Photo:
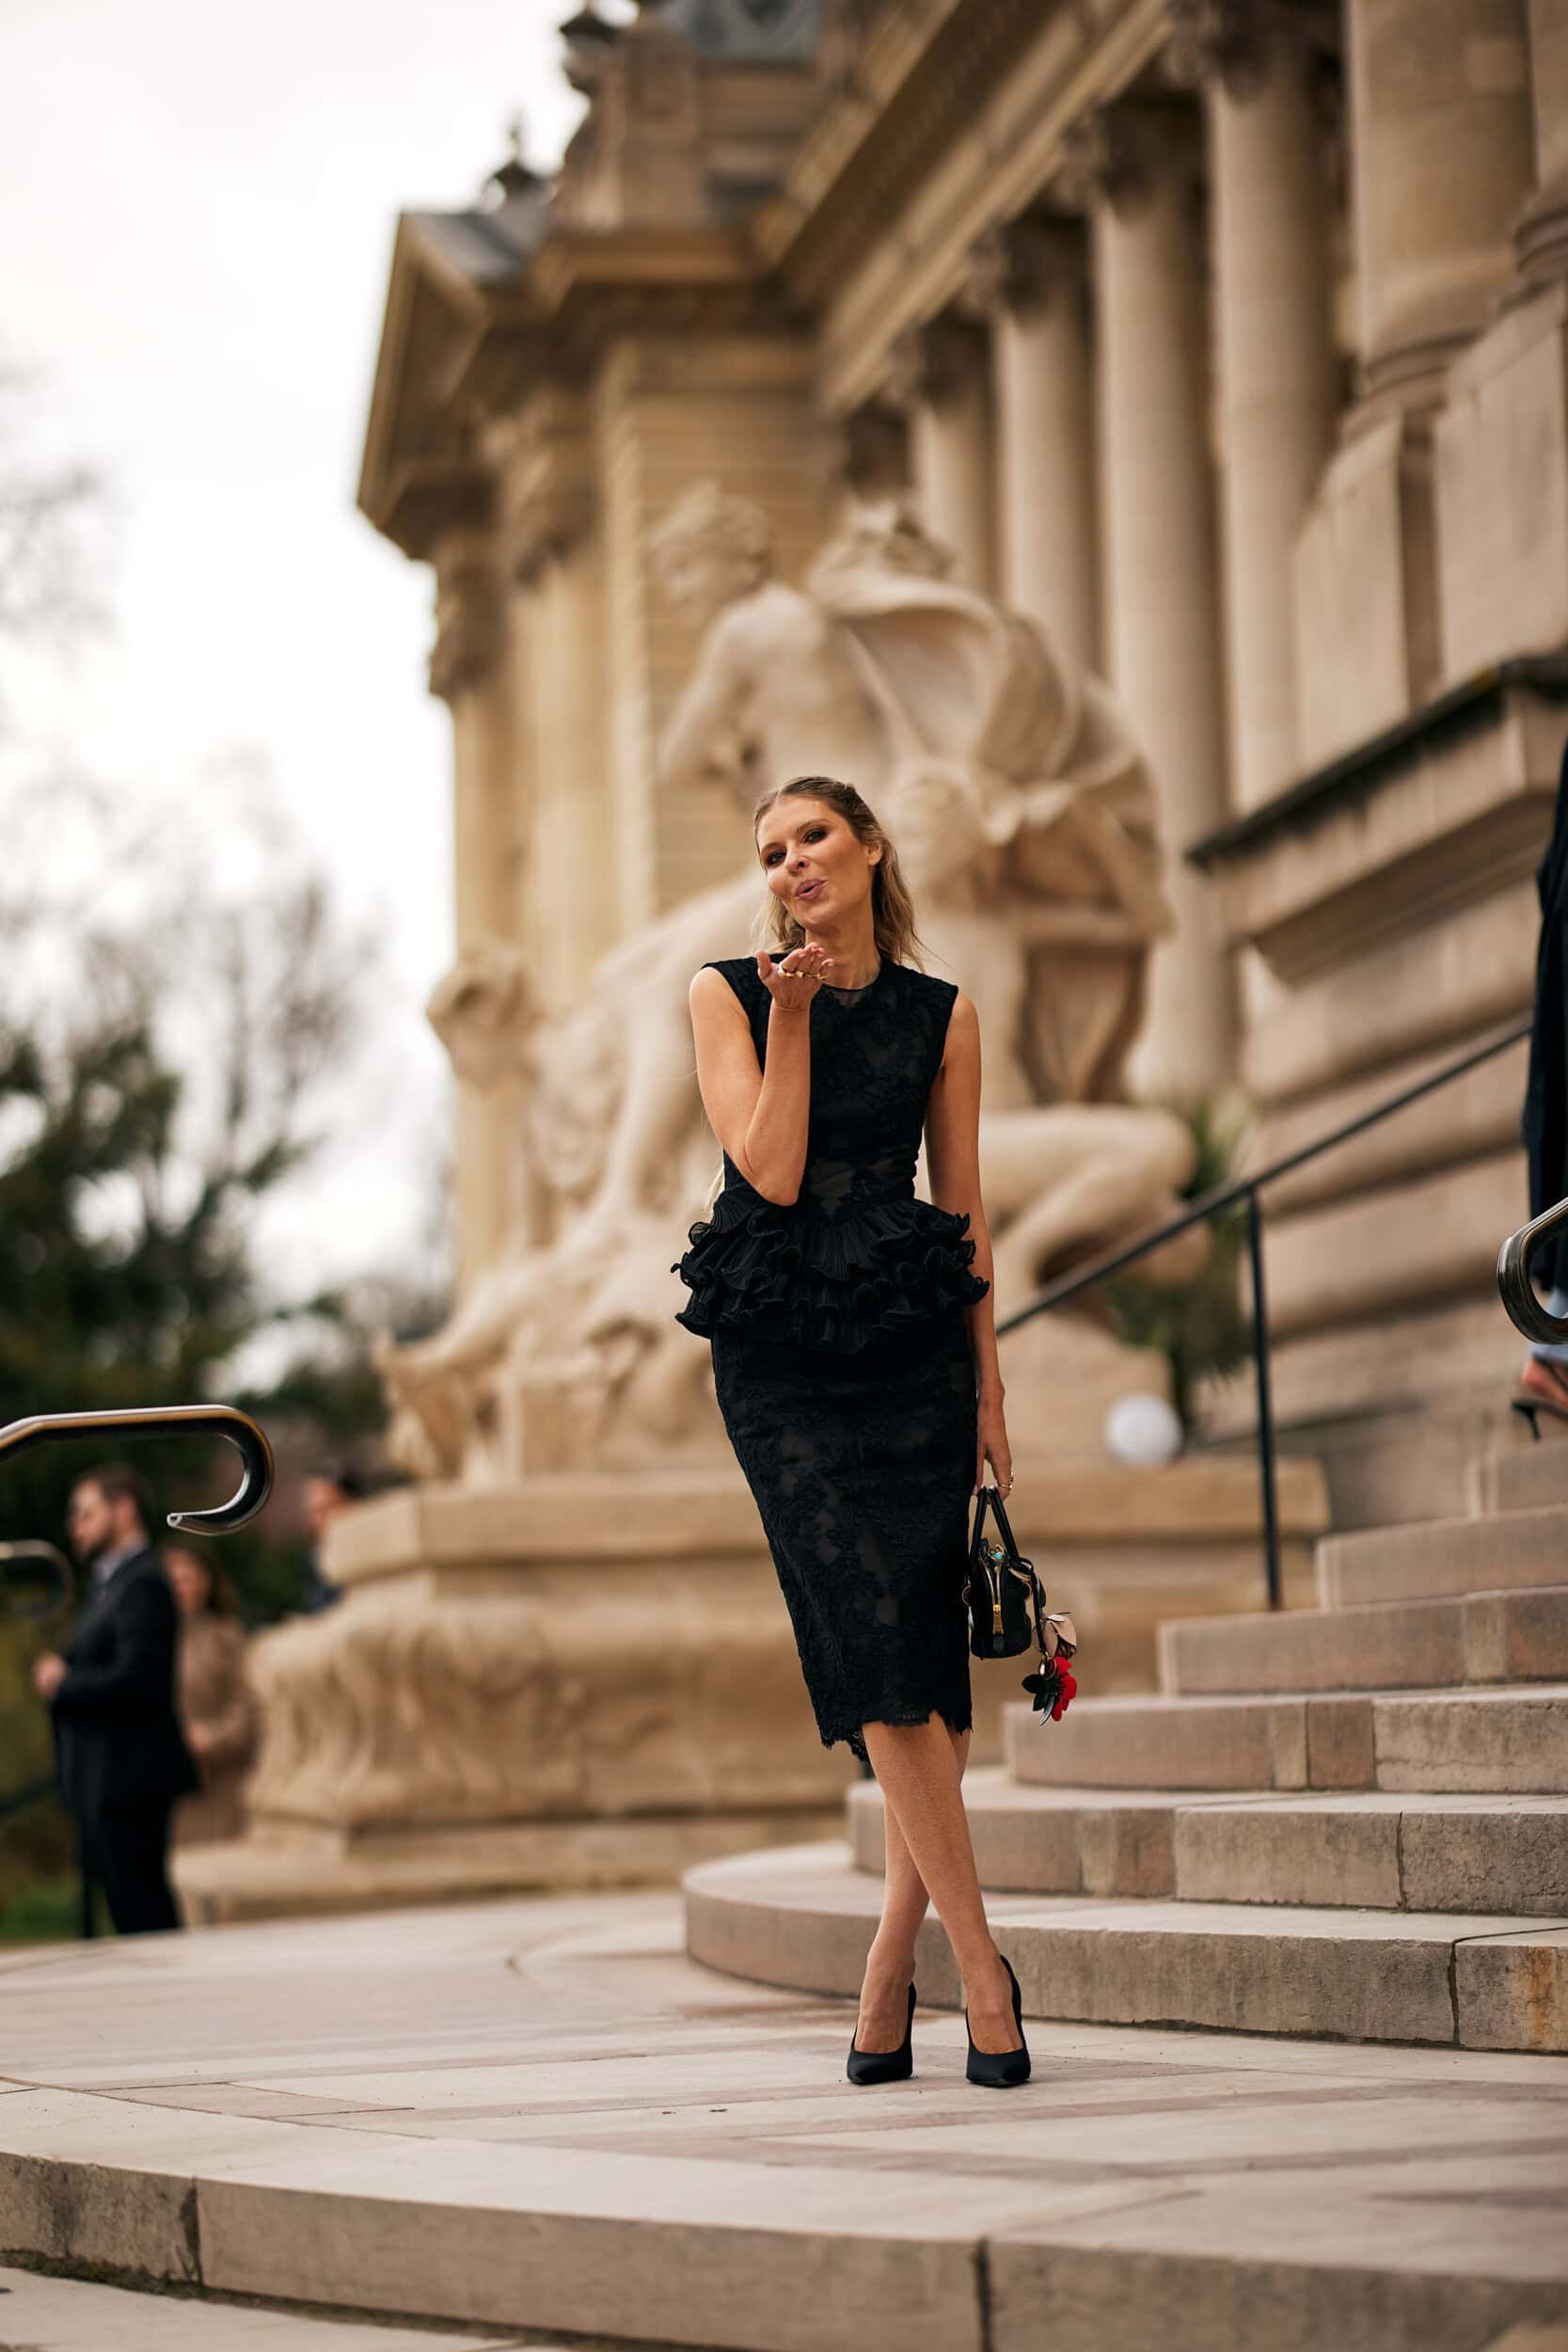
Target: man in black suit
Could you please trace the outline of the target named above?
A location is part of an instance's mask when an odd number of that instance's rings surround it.
[[[199,1775],[181,1730],[174,1704],[178,1607],[148,1533],[151,1512],[145,1486],[135,1471],[111,1464],[86,1474],[73,1488],[69,1512],[70,1540],[94,1581],[91,1594],[64,1654],[40,1656],[34,1667],[34,1686],[51,1708],[61,1793],[79,1824],[84,1874],[103,1886],[113,1924],[121,1935],[182,1926],[167,1873],[169,1820],[176,1799],[198,1787]]]

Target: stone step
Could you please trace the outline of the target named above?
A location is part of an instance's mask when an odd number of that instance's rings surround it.
[[[1568,1504],[1568,1424],[1551,1423],[1556,1435],[1538,1443],[1527,1443],[1472,1465],[1470,1480],[1471,1500],[1476,1515],[1528,1509],[1554,1503]]]
[[[1324,1609],[1404,1598],[1448,1596],[1487,1590],[1561,1583],[1568,1575],[1568,1502],[1494,1515],[1379,1528],[1323,1540],[1317,1557],[1318,1600]]]
[[[1082,1791],[1022,1788],[994,1767],[965,1773],[964,1797],[981,1884],[990,1890],[1148,1897],[1170,1896],[1175,1890],[1175,1822],[1181,1801],[1165,1791]],[[879,1876],[884,1867],[882,1792],[875,1782],[863,1782],[848,1790],[846,1811],[851,1854],[859,1870]],[[1195,1802],[1226,1802],[1218,1797]]]
[[[1046,1724],[1022,1702],[1006,1709],[1006,1760],[1013,1781],[1034,1788],[1224,1791],[1359,1788],[1465,1792],[1568,1793],[1568,1682],[1537,1686],[1259,1697],[1193,1698],[1154,1694],[1077,1699],[1061,1724]]]
[[[1329,1907],[1351,1906],[1420,1914],[1507,1913],[1540,1917],[1568,1915],[1568,1800],[1549,1797],[1379,1792],[1184,1803],[1176,1808],[1173,1826],[1175,1895],[1181,1900]]]
[[[1146,1791],[1076,1791],[1023,1788],[994,1769],[966,1774],[965,1800],[981,1883],[988,1890],[1227,1902],[1552,1915],[1568,1913],[1568,1800],[1553,1797],[1370,1793],[1231,1797]],[[873,1782],[851,1789],[847,1809],[851,1853],[859,1869],[879,1875],[884,1867],[882,1794]]]
[[[1170,1622],[1161,1628],[1161,1683],[1171,1694],[1257,1693],[1425,1688],[1568,1678],[1568,1586],[1560,1584],[1310,1612],[1283,1612],[1251,1616]]]
[[[1392,2042],[1453,2043],[1479,2049],[1568,2052],[1568,1917],[1305,1908],[998,1894],[987,1903],[994,1936],[1014,1965],[1027,2016]],[[880,1888],[842,1846],[794,1849],[702,1866],[686,1879],[689,1952],[714,1968],[769,1985],[849,1995],[858,1990],[879,1910]],[[957,1972],[940,1926],[928,1917],[916,1948],[920,2002],[955,2007],[961,1997]]]

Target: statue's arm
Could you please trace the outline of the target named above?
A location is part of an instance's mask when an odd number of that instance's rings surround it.
[[[1120,908],[1077,902],[1042,900],[1031,896],[1010,894],[1006,901],[1008,929],[1026,946],[1073,945],[1111,949],[1145,948],[1151,944],[1148,926],[1136,922]]]
[[[731,778],[740,772],[744,713],[750,691],[749,667],[736,633],[725,615],[710,628],[700,651],[694,674],[670,721],[658,751],[660,779],[668,783],[701,782]]]
[[[1160,882],[1158,855],[1151,843],[1135,837],[1112,811],[1059,785],[1023,790],[991,837],[1003,852],[1002,870],[1011,917],[1030,939],[1140,946],[1169,932],[1172,916]]]

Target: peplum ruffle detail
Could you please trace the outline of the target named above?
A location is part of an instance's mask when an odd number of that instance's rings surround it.
[[[953,1302],[973,1305],[986,1295],[990,1283],[969,1271],[977,1245],[967,1233],[970,1218],[912,1196],[846,1207],[832,1216],[752,1198],[728,1190],[715,1200],[711,1219],[689,1227],[689,1249],[672,1265],[694,1295],[673,1318],[698,1336],[708,1337],[721,1325],[777,1344],[844,1353],[900,1334],[927,1321]]]

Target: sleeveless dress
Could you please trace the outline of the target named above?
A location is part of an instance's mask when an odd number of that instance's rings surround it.
[[[914,1173],[930,1088],[941,1065],[956,986],[884,959],[877,979],[853,992],[820,986],[811,1005],[811,1099],[806,1162],[796,1203],[768,1202],[723,1154],[723,1189],[675,1266],[693,1296],[674,1319],[711,1343],[717,1398],[728,1435],[755,1501],[789,1613],[822,1743],[845,1740],[864,1763],[863,1722],[914,1724],[938,1712],[956,1732],[972,1726],[964,1582],[977,1433],[976,1383],[964,1308],[985,1295],[990,1283],[969,1271],[975,1250],[968,1218],[914,1197]],[[715,961],[747,1012],[760,1067],[765,1066],[770,998],[751,956]]]

